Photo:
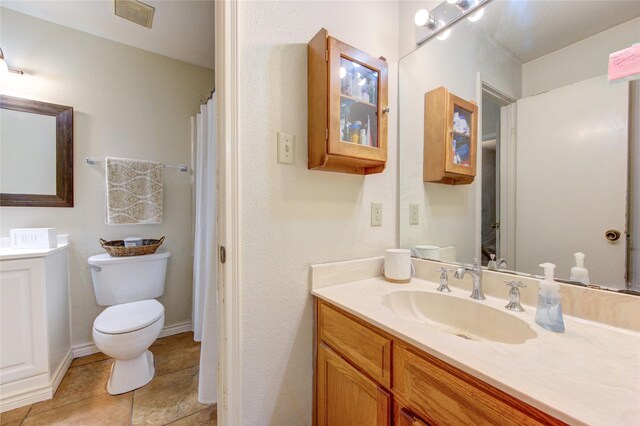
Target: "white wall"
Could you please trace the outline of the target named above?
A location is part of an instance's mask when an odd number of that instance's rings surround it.
[[[634,43],[640,42],[640,18],[636,18],[627,22],[541,57],[522,65],[522,96],[526,97],[546,91],[607,73],[609,54],[622,49],[629,47]]]
[[[397,101],[398,3],[394,1],[352,2],[331,2],[245,1],[239,3],[239,120],[241,239],[241,396],[242,423],[248,425],[296,425],[311,424],[313,361],[313,306],[309,283],[309,264],[377,255],[396,244],[396,157]],[[389,97],[388,164],[383,174],[362,176],[307,170],[307,43],[324,26],[332,36],[376,56],[385,56],[389,64]],[[295,135],[295,166],[276,164],[276,134],[278,130]],[[370,227],[370,202],[383,203],[383,227]]]
[[[481,161],[479,157],[476,180],[472,184],[455,186],[423,182],[424,106],[424,93],[443,85],[452,93],[465,99],[473,101],[480,105],[482,100],[478,98],[477,72],[480,72],[484,81],[515,98],[520,96],[521,67],[519,63],[489,40],[469,22],[465,20],[455,26],[449,38],[444,41],[434,39],[404,58],[399,65],[399,114],[399,153],[401,164],[399,168],[401,193],[399,213],[400,243],[401,247],[411,247],[417,244],[433,244],[441,246],[455,245],[458,260],[470,262],[475,256],[475,249],[479,239],[477,224],[477,194],[481,171]],[[419,204],[420,217],[418,225],[409,225],[409,204]],[[480,128],[478,132],[480,142],[482,133]]]
[[[201,97],[206,97],[213,86],[213,71],[110,41],[1,8],[1,33],[2,47],[11,66],[24,69],[26,76],[10,75],[0,82],[0,93],[74,107],[74,152],[75,206],[71,208],[32,208],[4,207],[0,209],[2,236],[8,236],[9,229],[17,227],[56,227],[59,233],[68,233],[71,239],[69,268],[72,309],[72,345],[80,345],[91,341],[92,321],[104,309],[96,305],[86,259],[91,255],[103,252],[97,238],[117,239],[130,235],[153,237],[167,236],[163,247],[173,252],[169,263],[165,294],[160,300],[166,308],[166,326],[190,321],[192,277],[191,197],[190,176],[173,170],[165,170],[164,223],[159,225],[130,226],[105,226],[104,166],[87,166],[84,160],[87,156],[99,157],[116,156],[155,160],[170,163],[190,163],[190,116],[198,112]]]

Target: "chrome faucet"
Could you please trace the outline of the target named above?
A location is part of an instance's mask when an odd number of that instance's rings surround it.
[[[454,274],[455,278],[460,279],[464,277],[466,273],[470,274],[472,278],[472,286],[473,284],[472,292],[470,298],[478,300],[483,300],[487,298],[483,295],[482,284],[482,268],[480,264],[476,258],[474,265],[467,265],[460,267],[456,270]]]

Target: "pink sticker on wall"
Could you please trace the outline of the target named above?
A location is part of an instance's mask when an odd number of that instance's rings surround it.
[[[629,48],[621,50],[617,52],[611,53],[609,57],[608,76],[609,81],[635,76],[640,79],[640,44],[636,44]]]

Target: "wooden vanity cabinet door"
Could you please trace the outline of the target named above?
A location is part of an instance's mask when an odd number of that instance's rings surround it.
[[[495,424],[516,426],[527,425],[560,425],[564,423],[481,381],[435,358],[415,352],[397,343],[394,346],[394,360],[393,371],[394,388],[415,412],[440,425],[495,425]]]
[[[324,302],[320,301],[318,319],[319,335],[320,341],[325,343],[387,389],[391,389],[391,351],[392,341],[387,337],[379,333],[343,312],[336,309]]]
[[[322,342],[318,347],[317,370],[317,397],[316,426],[343,426],[362,425],[391,426],[391,394],[358,371]]]

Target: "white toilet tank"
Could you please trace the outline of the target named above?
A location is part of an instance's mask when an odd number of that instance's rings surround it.
[[[158,250],[155,254],[126,257],[113,257],[106,253],[91,256],[88,260],[91,270],[93,285],[98,305],[107,306],[143,300],[154,299],[163,295],[165,282],[167,262],[171,252]]]

